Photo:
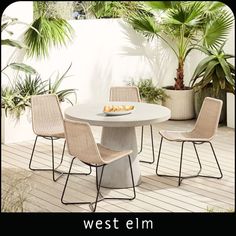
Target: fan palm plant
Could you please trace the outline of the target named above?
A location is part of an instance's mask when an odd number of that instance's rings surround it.
[[[232,27],[233,21],[233,16],[224,9],[225,4],[218,2],[189,2],[191,1],[183,2],[184,1],[174,2],[167,1],[165,2],[159,1],[157,2],[145,2],[146,6],[146,13],[142,12],[137,13],[133,12],[127,14],[127,19],[134,29],[141,32],[146,38],[151,39],[155,37],[160,38],[171,48],[178,61],[177,73],[176,75],[174,89],[177,90],[181,90],[185,89],[184,78],[184,64],[187,57],[193,48],[197,45],[204,45],[210,48],[213,48],[218,46],[225,40],[230,28]]]
[[[39,17],[35,19],[32,25],[41,34],[37,34],[31,27],[25,33],[24,38],[24,42],[28,48],[27,55],[30,57],[36,56],[37,57],[45,57],[49,55],[49,49],[53,46],[59,46],[64,45],[66,46],[68,41],[71,41],[73,34],[73,29],[69,23],[65,20],[59,17],[52,14],[47,7],[48,2],[35,2],[38,12]]]

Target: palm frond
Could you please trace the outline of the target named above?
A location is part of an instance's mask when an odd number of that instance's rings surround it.
[[[128,22],[132,25],[134,29],[140,32],[146,37],[149,39],[151,39],[158,34],[161,30],[154,18],[150,16],[143,14],[142,15],[136,14],[135,13],[129,16]]]
[[[165,21],[165,24],[174,25],[182,25],[194,27],[194,26],[198,26],[198,25],[201,21],[202,12],[203,8],[204,5],[200,2],[194,2],[193,4],[183,5],[184,4],[179,4],[174,7],[167,12],[167,17]]]
[[[228,12],[224,10],[222,10],[215,19],[212,19],[206,26],[203,38],[204,40],[203,42],[205,46],[213,48],[214,47],[219,47],[226,39],[228,35],[228,33],[232,26],[234,19],[232,15]]]
[[[217,17],[219,13],[225,5],[224,3],[217,1],[206,1],[204,5],[204,15],[203,15],[206,20],[209,21]]]
[[[44,16],[41,16],[33,22],[32,26],[38,30],[40,34],[39,34],[30,28],[26,31],[24,37],[24,41],[28,48],[27,53],[28,56],[31,57],[35,56],[38,57],[45,57],[49,55],[49,49],[53,46],[60,46],[64,45],[66,46],[68,41],[72,40],[73,32],[74,32],[72,27],[71,26],[66,20],[58,18],[52,17],[53,18],[48,18]]]

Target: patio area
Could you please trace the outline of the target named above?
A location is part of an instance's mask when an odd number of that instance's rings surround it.
[[[156,174],[156,160],[154,164],[140,163],[141,168],[142,184],[136,187],[136,197],[133,201],[115,200],[107,200],[99,202],[97,208],[97,212],[231,212],[235,211],[235,151],[235,134],[234,129],[220,125],[216,135],[212,142],[220,165],[223,173],[223,179],[211,179],[198,177],[184,180],[178,188],[177,178],[159,177]],[[63,205],[60,200],[66,176],[61,177],[57,182],[53,182],[51,172],[47,172],[30,171],[28,166],[33,145],[33,139],[32,141],[22,142],[11,144],[2,144],[2,192],[6,191],[9,186],[8,177],[25,177],[31,189],[26,192],[26,202],[24,207],[26,212],[90,212],[88,204],[80,205]],[[93,170],[91,175],[87,176],[71,176],[65,198],[69,200],[80,200],[93,201],[96,195],[95,178],[95,171]],[[180,151],[180,143],[164,141],[163,146],[159,170],[161,173],[178,174]],[[165,122],[153,125],[155,155],[157,160],[160,141],[160,136],[157,132],[161,129],[174,130],[191,130],[196,120],[180,121],[174,121],[170,120]],[[33,166],[42,167],[51,166],[51,150],[50,141],[41,138],[39,140],[33,164]],[[202,173],[204,174],[219,175],[209,144],[202,144],[198,148],[203,168]],[[197,161],[193,147],[191,143],[187,143],[184,150],[183,165],[183,175],[196,173],[198,168]],[[152,152],[150,140],[150,133],[147,126],[144,130],[144,143],[143,150],[138,158],[147,160],[152,158]],[[132,189],[119,189],[113,190],[102,187],[102,192],[104,196],[119,196],[132,195]],[[55,141],[55,152],[58,162],[63,145],[63,140]],[[60,170],[68,171],[69,165],[71,158],[66,150],[63,164]],[[89,167],[78,161],[76,166],[72,171],[87,172]],[[97,127],[92,127],[96,141],[100,142],[101,128]],[[140,146],[141,128],[136,128],[137,139]]]

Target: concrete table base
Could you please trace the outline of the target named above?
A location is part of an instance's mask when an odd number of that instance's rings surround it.
[[[133,150],[133,153],[129,156],[131,156],[132,168],[133,170],[134,182],[137,187],[141,182],[141,174],[140,170],[139,161],[137,157],[137,143],[136,138],[135,127],[115,127],[117,128],[103,127],[102,133],[101,144],[114,150]],[[123,158],[108,165],[104,168],[103,176],[101,186],[111,188],[127,188],[132,187],[132,182],[130,170],[129,162],[128,158]],[[100,179],[101,168],[98,168],[98,179]]]

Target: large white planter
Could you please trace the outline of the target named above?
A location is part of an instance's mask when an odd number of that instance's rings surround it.
[[[35,137],[34,132],[33,134],[32,127],[30,110],[26,110],[26,112],[20,116],[20,118],[18,121],[16,118],[12,117],[9,115],[6,117],[4,109],[2,109],[1,116],[1,143],[6,144],[21,142],[34,139]]]
[[[169,98],[168,97],[164,103],[163,101],[163,105],[171,110],[171,119],[174,120],[184,120],[191,119],[195,117],[194,106],[194,93],[192,89],[186,90],[176,90],[166,89],[165,91]]]
[[[231,93],[227,93],[227,126],[231,128],[235,128],[235,95],[234,95]]]

